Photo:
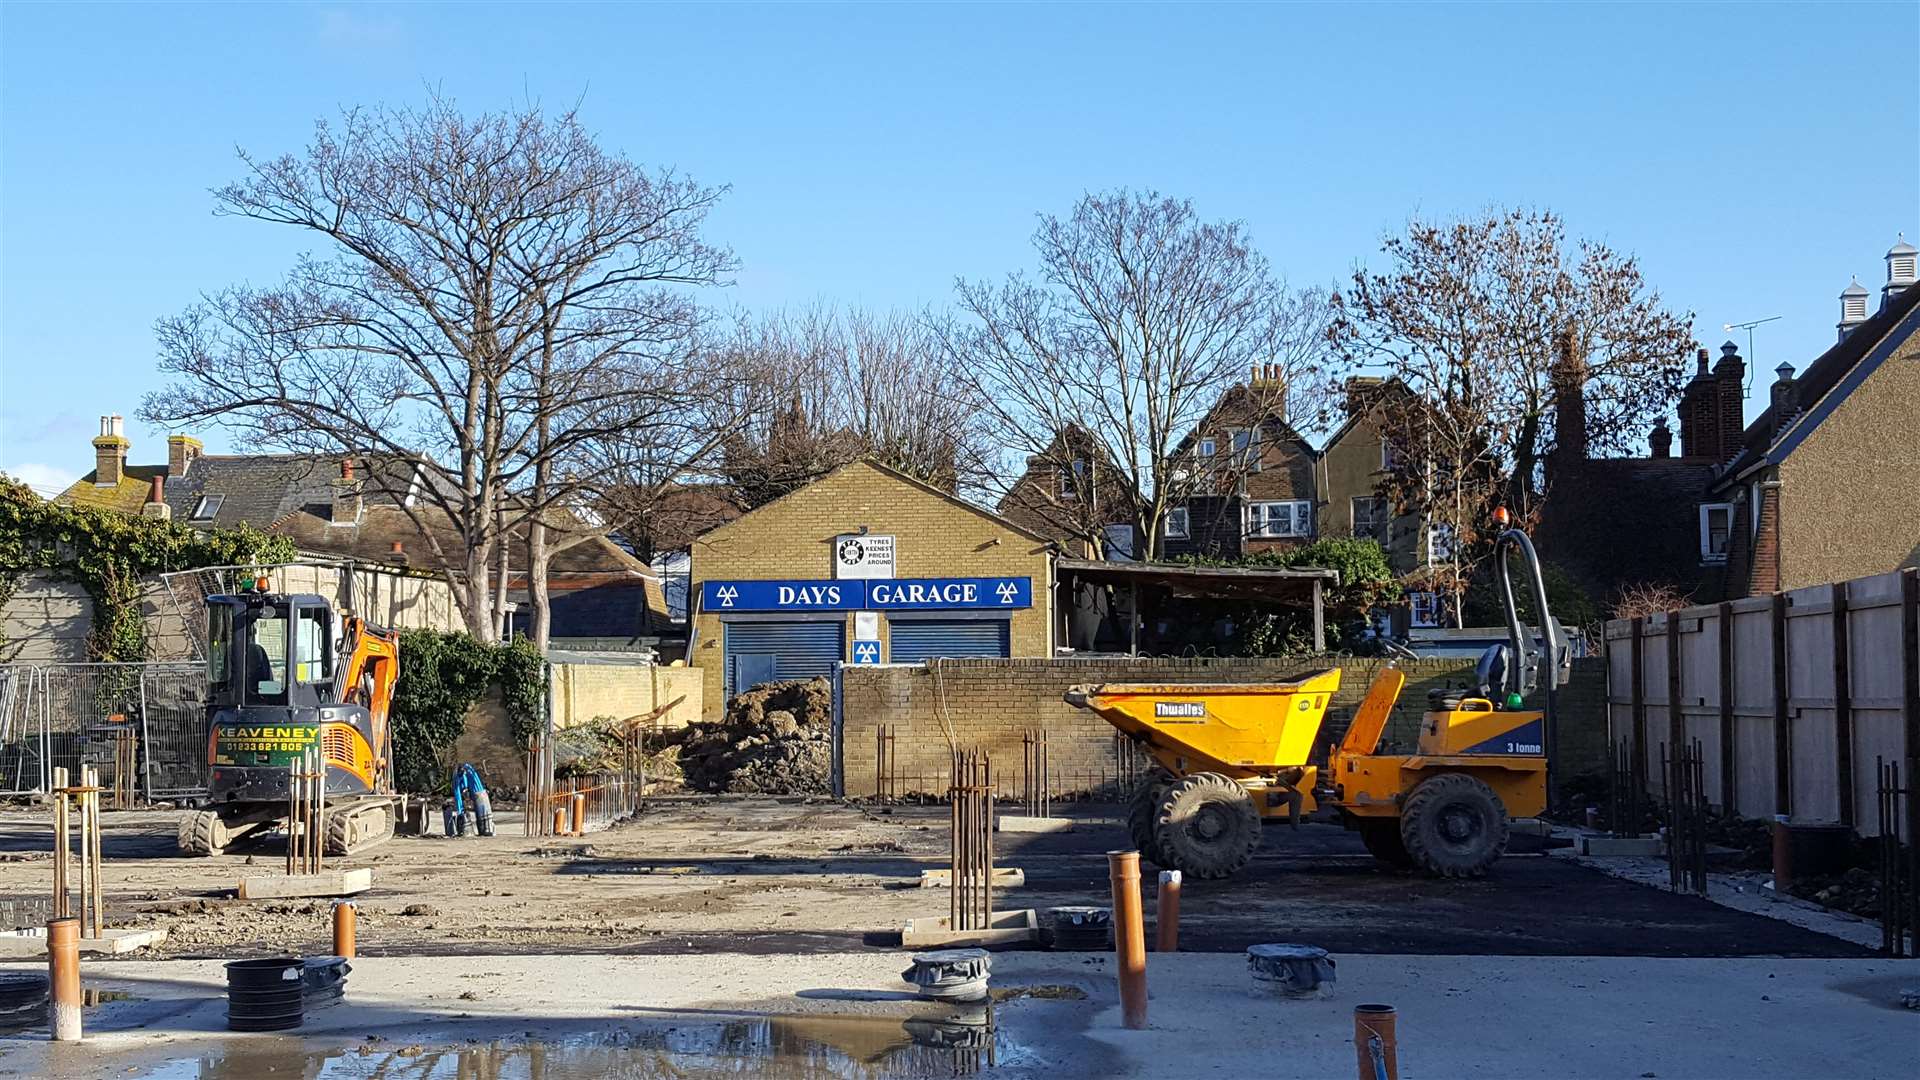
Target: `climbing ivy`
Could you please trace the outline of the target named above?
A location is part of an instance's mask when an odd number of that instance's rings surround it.
[[[546,689],[544,660],[525,638],[503,645],[486,644],[465,633],[422,630],[402,631],[399,648],[400,666],[391,709],[396,782],[404,791],[429,792],[444,790],[450,777],[452,748],[465,729],[466,714],[495,685],[500,686],[512,733],[520,746],[527,746],[534,734],[544,728]]]
[[[238,528],[203,531],[168,520],[132,516],[112,510],[47,502],[17,481],[0,474],[0,603],[12,593],[22,572],[39,571],[83,586],[92,601],[93,624],[88,641],[88,658],[101,661],[137,661],[145,658],[145,627],[140,608],[141,580],[150,574],[213,566],[267,564],[291,561],[297,555],[292,542],[241,524]]]

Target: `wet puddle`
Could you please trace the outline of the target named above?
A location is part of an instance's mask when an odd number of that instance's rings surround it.
[[[4,987],[0,987],[0,1037],[45,1033],[49,1023],[46,985],[44,980],[17,980]],[[82,1004],[84,1008],[93,1008],[109,1002],[145,1000],[127,991],[111,990],[82,985]]]
[[[1032,1061],[1031,1053],[996,1029],[992,1006],[957,1007],[909,1019],[820,1015],[778,1015],[677,1023],[627,1032],[528,1042],[394,1047],[376,1043],[345,1050],[311,1051],[290,1040],[238,1041],[211,1049],[199,1058],[176,1059],[137,1076],[152,1080],[250,1080],[278,1076],[334,1080],[368,1080],[399,1075],[414,1080],[585,1080],[612,1077],[634,1080],[751,1076],[789,1080],[883,1080],[974,1075],[998,1065]]]

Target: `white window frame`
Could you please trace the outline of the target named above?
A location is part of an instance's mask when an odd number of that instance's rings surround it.
[[[225,494],[202,494],[196,503],[189,520],[194,521],[211,521],[216,517],[224,502]]]
[[[1726,562],[1732,538],[1732,531],[1735,509],[1732,503],[1710,503],[1700,505],[1698,509],[1698,537],[1701,562],[1705,564],[1718,564]],[[1722,550],[1716,553],[1711,550],[1711,515],[1716,511],[1725,512],[1725,537]]]
[[[1307,500],[1263,500],[1246,503],[1243,513],[1244,534],[1250,539],[1273,539],[1310,538],[1312,534],[1312,503]],[[1285,516],[1287,524],[1277,529],[1272,521],[1275,516]],[[1276,515],[1272,508],[1285,508],[1283,515]]]
[[[1217,440],[1212,437],[1202,437],[1197,442],[1197,456],[1204,458],[1213,458],[1217,451]]]
[[[1455,532],[1451,525],[1444,523],[1433,523],[1428,526],[1427,539],[1428,566],[1451,561],[1453,557],[1453,541]]]
[[[1108,524],[1102,528],[1102,554],[1107,561],[1131,562],[1136,560],[1133,526],[1130,522]]]
[[[1384,472],[1391,472],[1396,466],[1397,453],[1392,444],[1386,437],[1382,436],[1380,440],[1380,470]]]
[[[1163,520],[1162,529],[1163,537],[1171,539],[1185,539],[1190,537],[1190,516],[1188,506],[1177,506],[1168,509]]]
[[[1441,625],[1441,613],[1439,593],[1432,591],[1414,591],[1407,594],[1409,605],[1410,624],[1416,628],[1434,628]]]
[[[1376,539],[1384,544],[1390,526],[1391,516],[1387,499],[1377,495],[1350,497],[1350,529],[1354,537],[1363,537]],[[1370,504],[1377,519],[1372,530],[1363,532],[1359,522],[1358,506],[1363,502]]]
[[[1088,471],[1086,459],[1078,458],[1073,460],[1068,469],[1057,469],[1056,484],[1057,497],[1064,499],[1076,499],[1080,497],[1080,489]]]

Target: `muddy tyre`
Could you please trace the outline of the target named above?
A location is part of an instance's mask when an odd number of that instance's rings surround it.
[[[1248,790],[1229,778],[1215,773],[1197,773],[1171,784],[1163,795],[1154,821],[1160,866],[1181,871],[1182,875],[1205,879],[1226,878],[1246,865],[1259,843],[1261,822]]]
[[[1142,780],[1129,798],[1126,823],[1129,836],[1136,850],[1147,860],[1159,863],[1159,853],[1155,825],[1160,804],[1172,779],[1168,774],[1156,769]]]
[[[231,839],[229,830],[215,811],[193,811],[182,819],[178,827],[177,846],[181,854],[192,856],[208,856],[221,854]]]
[[[1400,828],[1402,841],[1413,865],[1427,873],[1448,878],[1482,877],[1506,849],[1510,825],[1504,805],[1490,787],[1475,777],[1461,773],[1444,773],[1421,782],[1405,800]]]
[[[1401,832],[1401,821],[1393,818],[1361,820],[1357,825],[1357,831],[1368,853],[1381,863],[1396,869],[1407,869],[1413,867],[1413,860],[1405,845]]]

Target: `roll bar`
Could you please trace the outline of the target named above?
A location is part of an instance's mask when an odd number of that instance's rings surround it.
[[[1571,652],[1569,643],[1563,640],[1550,611],[1539,560],[1529,537],[1521,529],[1511,528],[1502,532],[1496,539],[1495,556],[1515,669],[1511,674],[1507,691],[1527,695],[1537,688],[1541,655],[1520,621],[1511,578],[1511,554],[1518,550],[1525,565],[1526,575],[1540,619],[1540,638],[1550,670],[1550,690],[1565,684],[1570,676]]]

